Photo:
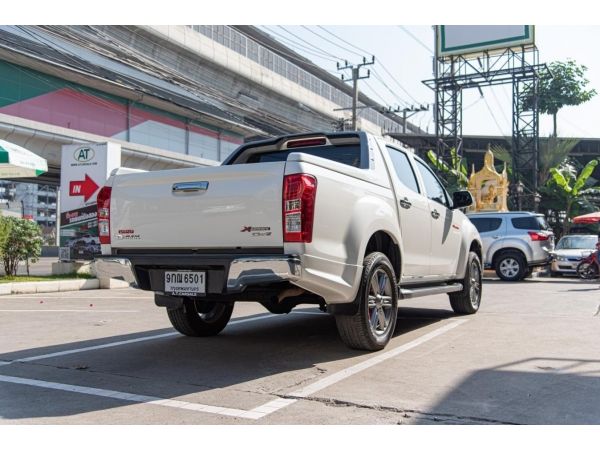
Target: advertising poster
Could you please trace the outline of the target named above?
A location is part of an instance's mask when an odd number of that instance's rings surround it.
[[[59,258],[64,261],[90,259],[100,254],[96,205],[96,199],[98,191],[105,183],[111,172],[121,164],[121,150],[120,145],[111,143],[102,144],[66,145],[62,147],[61,168],[61,180],[60,227],[60,245]]]

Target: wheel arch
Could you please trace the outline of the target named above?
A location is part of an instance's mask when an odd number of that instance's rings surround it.
[[[402,271],[402,260],[400,247],[391,234],[382,230],[380,230],[373,233],[367,242],[363,256],[363,260],[369,254],[373,252],[381,252],[387,256],[391,263],[395,273],[397,281],[399,282]]]
[[[528,261],[527,256],[521,249],[514,247],[503,247],[495,252],[492,258],[492,266],[495,270],[498,259],[503,255],[503,254],[513,252],[520,254],[525,262],[526,266]]]

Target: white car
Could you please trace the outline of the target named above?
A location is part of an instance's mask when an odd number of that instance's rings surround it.
[[[271,313],[287,313],[298,304],[315,304],[335,316],[341,339],[351,347],[370,350],[382,349],[391,338],[396,324],[398,299],[448,292],[453,310],[464,315],[477,312],[481,301],[482,244],[476,229],[460,210],[473,202],[469,192],[458,192],[451,198],[425,162],[407,151],[361,131],[286,136],[242,145],[220,166],[140,173],[114,172],[98,195],[98,221],[104,263],[119,262],[119,267],[132,267],[139,288],[155,291],[155,304],[166,307],[172,326],[187,336],[205,336],[219,333],[230,319],[235,301],[258,301]]]
[[[570,275],[577,275],[577,267],[582,259],[596,250],[596,244],[598,241],[598,236],[591,234],[588,235],[576,234],[562,236],[552,253],[552,260],[550,270],[551,276]]]

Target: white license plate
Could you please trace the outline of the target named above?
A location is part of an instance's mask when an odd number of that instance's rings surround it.
[[[196,296],[205,294],[206,290],[206,272],[188,271],[170,271],[164,273],[165,288],[165,292],[179,296]]]

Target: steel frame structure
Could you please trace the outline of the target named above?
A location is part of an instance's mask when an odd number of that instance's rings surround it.
[[[539,109],[537,99],[539,77],[548,72],[546,64],[539,64],[539,52],[535,46],[520,46],[522,47],[478,53],[474,55],[458,55],[435,58],[435,78],[423,82],[435,92],[435,101],[434,118],[436,126],[436,150],[439,157],[446,159],[449,149],[453,147],[462,155],[462,93],[463,89],[509,84],[513,85],[512,106],[512,131],[513,181],[521,180],[533,193],[537,191],[537,179],[539,144]],[[533,92],[534,102],[524,102],[525,98],[529,98]]]

